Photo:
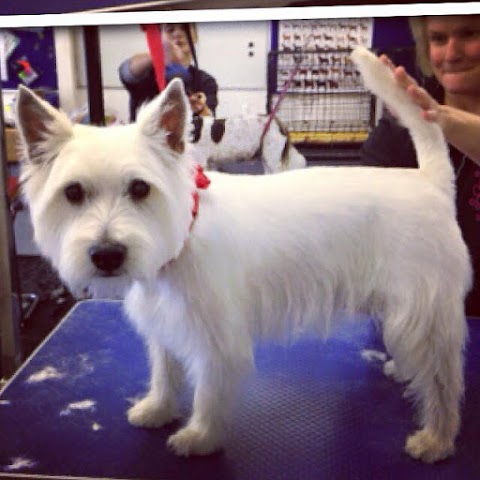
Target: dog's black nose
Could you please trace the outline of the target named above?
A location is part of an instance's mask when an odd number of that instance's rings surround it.
[[[109,242],[106,242],[90,247],[88,251],[92,262],[98,269],[108,273],[111,273],[118,269],[124,262],[126,257],[127,251],[126,247],[122,244]]]

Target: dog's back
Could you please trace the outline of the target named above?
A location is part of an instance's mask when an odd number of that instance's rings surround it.
[[[270,332],[274,327],[268,323],[281,317],[287,331],[303,330],[308,325],[325,332],[336,311],[354,312],[362,308],[381,315],[394,305],[405,303],[405,316],[415,315],[423,309],[422,302],[431,302],[431,311],[441,308],[441,299],[450,294],[461,300],[469,287],[471,273],[468,256],[456,219],[452,170],[444,137],[438,125],[427,122],[422,118],[420,110],[396,83],[390,70],[365,48],[355,49],[353,57],[366,79],[367,86],[388,103],[394,105],[402,122],[410,129],[419,157],[420,169],[386,169],[370,167],[315,167],[264,177],[226,177],[214,173],[209,191],[201,194],[201,213],[192,234],[191,246],[210,244],[212,257],[206,263],[206,268],[222,260],[221,252],[233,258],[228,264],[231,274],[246,275],[248,283],[260,298],[273,300],[267,314],[260,314],[263,331]],[[258,246],[253,250],[244,248],[247,243]],[[287,307],[282,303],[283,299],[296,305]],[[424,300],[426,288],[431,299]],[[301,272],[302,282],[293,272]],[[322,299],[320,308],[313,300]],[[272,268],[276,281],[272,283]],[[229,288],[222,284],[217,289]],[[251,270],[245,274],[246,265]]]

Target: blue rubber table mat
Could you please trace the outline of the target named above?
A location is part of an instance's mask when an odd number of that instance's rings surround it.
[[[224,451],[206,457],[178,458],[165,448],[166,437],[179,427],[178,423],[156,430],[139,429],[128,425],[125,412],[133,400],[146,391],[148,384],[148,365],[143,344],[124,316],[120,302],[87,301],[78,303],[0,394],[0,478],[50,478],[67,477],[133,479],[249,479],[463,479],[480,479],[480,319],[469,320],[470,340],[467,353],[466,386],[462,428],[454,457],[432,466],[413,460],[403,452],[405,437],[415,428],[412,405],[402,397],[403,387],[383,375],[381,363],[364,360],[361,350],[381,348],[377,332],[369,319],[342,327],[327,341],[307,337],[290,346],[260,344],[256,352],[257,370],[243,384]],[[191,392],[181,398],[182,412],[187,416]]]

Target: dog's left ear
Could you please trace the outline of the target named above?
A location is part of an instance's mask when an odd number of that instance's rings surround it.
[[[186,130],[190,109],[181,79],[176,78],[171,81],[162,93],[139,113],[138,123],[143,133],[149,136],[162,132],[165,136],[168,147],[172,150],[178,153],[183,153],[185,148]]]
[[[65,115],[57,110],[47,102],[43,100],[27,88],[21,85],[18,91],[16,110],[17,115],[16,120],[16,126],[19,131],[23,146],[25,159],[33,163],[38,164],[50,161],[57,155],[61,147],[73,134],[71,121]]]

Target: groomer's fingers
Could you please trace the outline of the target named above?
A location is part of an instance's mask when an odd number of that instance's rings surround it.
[[[427,121],[437,122],[439,118],[438,104],[428,93],[425,89],[421,88],[413,77],[409,75],[403,66],[396,66],[388,56],[383,54],[378,58],[392,70],[395,79],[400,86],[405,89],[414,102],[423,110],[423,116]],[[397,116],[395,111],[391,106],[386,106],[395,118]]]
[[[163,33],[162,41],[164,50],[165,64],[176,63],[181,64],[183,59],[182,52],[179,46],[173,42]]]
[[[442,123],[440,120],[440,115],[438,109],[431,109],[429,110],[424,110],[423,113],[423,118],[428,121],[430,122],[434,122],[439,123],[442,127]]]
[[[411,86],[418,86],[418,85],[414,78],[409,75],[403,66],[399,66],[394,69],[394,76],[397,82],[400,86],[406,90]]]
[[[388,56],[383,54],[379,57],[381,61],[391,69],[397,82],[406,90],[410,85],[418,85],[414,78],[409,75],[403,66],[396,66]]]
[[[408,94],[417,105],[424,110],[434,110],[438,108],[438,104],[425,89],[421,88],[416,84],[414,85],[410,85],[407,89]]]
[[[395,66],[391,60],[387,55],[383,54],[379,56],[380,61],[389,67],[392,71],[395,69]]]

